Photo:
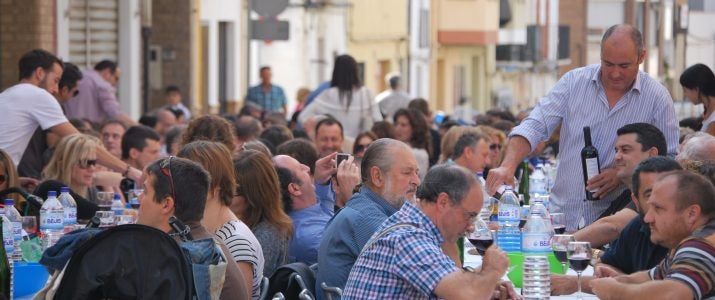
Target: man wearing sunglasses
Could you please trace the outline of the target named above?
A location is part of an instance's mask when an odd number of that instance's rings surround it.
[[[15,163],[19,164],[23,154],[26,150],[34,132],[38,126],[55,134],[61,138],[79,132],[65,117],[59,103],[53,96],[59,93],[58,85],[63,75],[63,63],[56,56],[42,49],[36,49],[28,52],[20,59],[19,65],[20,83],[7,89],[0,94],[0,111],[4,112],[4,117],[0,119],[0,126],[5,134],[0,135],[0,147],[8,152]],[[103,165],[120,172],[125,176],[135,179],[141,178],[141,170],[133,168],[112,155],[103,148],[98,148],[97,153],[98,159]]]

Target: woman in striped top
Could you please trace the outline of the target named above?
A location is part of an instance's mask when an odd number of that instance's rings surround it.
[[[254,300],[258,298],[260,285],[263,274],[264,261],[262,248],[255,236],[246,225],[237,218],[230,208],[235,186],[235,173],[232,166],[231,153],[227,147],[220,143],[209,141],[195,141],[184,145],[177,155],[200,163],[206,169],[211,176],[211,182],[205,210],[202,222],[209,232],[213,232],[227,247],[241,270],[247,287],[252,287],[250,297]]]

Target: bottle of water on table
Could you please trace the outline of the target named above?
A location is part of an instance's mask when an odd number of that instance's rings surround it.
[[[14,199],[7,199],[4,201],[5,207],[4,206],[5,212],[4,214],[12,224],[12,235],[14,242],[14,252],[10,258],[14,261],[22,261],[22,253],[20,245],[22,241],[22,217],[21,215],[14,206]]]
[[[47,200],[45,201],[40,210],[40,229],[42,236],[43,251],[44,250],[52,246],[62,237],[64,230],[64,208],[57,198],[57,194],[56,191],[49,191]]]
[[[499,199],[497,220],[499,224],[499,228],[497,232],[497,245],[505,251],[510,252],[517,252],[521,251],[521,236],[519,228],[520,216],[520,205],[517,197],[512,190],[512,187],[507,186],[504,192]]]
[[[63,186],[60,190],[60,194],[57,200],[62,204],[64,212],[63,220],[64,234],[73,231],[77,226],[77,206],[75,201],[73,197],[71,196],[69,187]]]
[[[541,202],[537,201],[532,203],[528,219],[522,231],[522,250],[524,254],[522,295],[528,299],[547,299],[550,295],[550,268],[548,259],[548,255],[552,250],[551,243],[551,239],[554,233],[551,224],[550,220],[543,216],[549,214]]]

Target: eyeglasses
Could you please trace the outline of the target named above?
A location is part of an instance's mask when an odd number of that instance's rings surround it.
[[[173,156],[169,156],[169,158],[165,159],[160,163],[160,167],[163,174],[169,178],[171,189],[172,196],[175,202],[176,202],[175,190],[171,170],[171,160],[175,157]]]
[[[355,148],[355,153],[360,152],[364,150],[368,147],[369,147],[371,143],[367,143],[369,144],[357,144]]]
[[[96,166],[97,164],[97,159],[81,159],[78,164],[79,167],[83,169],[86,169],[91,167],[92,166]]]
[[[75,97],[79,94],[79,90],[75,90],[73,93],[73,97]]]
[[[4,175],[0,175],[0,184],[2,184],[7,180],[7,176],[3,174]]]
[[[491,150],[500,150],[502,149],[502,145],[500,144],[494,143],[489,146],[490,151]]]

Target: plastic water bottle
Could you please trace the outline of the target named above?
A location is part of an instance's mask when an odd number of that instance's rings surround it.
[[[6,214],[6,210],[4,207],[0,207],[0,215],[2,216],[3,228],[3,244],[8,257],[8,260],[12,260],[14,252],[14,245],[15,243],[14,238],[13,225],[9,218],[8,218]]]
[[[13,226],[10,221],[5,214],[5,209],[2,207],[0,207],[0,223],[2,223],[2,237],[3,247],[7,260],[9,272],[9,285],[10,289],[9,293],[10,297],[13,297],[14,289],[14,264],[13,259],[14,247]],[[6,257],[1,257],[0,259],[4,260]],[[8,275],[7,273],[2,275]]]
[[[525,256],[523,275],[523,286],[522,290],[525,298],[544,299],[548,298],[550,294],[550,270],[547,256],[552,250],[551,243],[551,239],[554,233],[548,216],[548,212],[542,203],[538,200],[531,203],[529,216],[525,225],[522,231],[522,250]]]
[[[70,191],[69,187],[63,186],[60,190],[60,194],[57,200],[62,204],[64,211],[63,223],[64,229],[64,234],[72,231],[76,228],[77,224],[77,207],[76,203],[74,199],[69,192]]]
[[[543,170],[543,164],[538,164],[535,169],[533,173],[529,177],[529,193],[532,198],[538,195],[548,195],[547,189],[548,185],[546,176]]]
[[[14,243],[14,252],[11,260],[18,261],[22,261],[22,253],[20,245],[22,241],[22,219],[21,215],[14,206],[15,203],[13,199],[7,199],[4,201],[5,207],[5,214],[11,223],[12,224],[12,228]]]
[[[123,215],[124,211],[124,205],[121,200],[119,193],[115,193],[112,202],[111,206],[111,210],[113,211],[115,216]]]
[[[44,250],[52,246],[62,237],[64,229],[64,210],[62,205],[57,198],[56,191],[49,191],[47,199],[40,209],[40,228],[42,235],[43,250]]]
[[[517,197],[512,190],[512,187],[507,186],[499,199],[498,214],[497,220],[499,224],[499,228],[497,232],[497,243],[499,247],[508,252],[517,252],[521,251],[521,236],[519,228],[520,216],[520,212],[521,208]]]

